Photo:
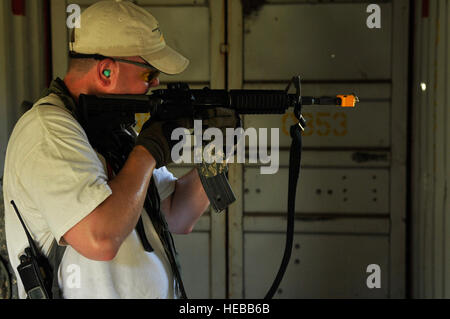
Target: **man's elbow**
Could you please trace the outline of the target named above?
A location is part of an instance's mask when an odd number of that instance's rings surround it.
[[[114,259],[117,254],[119,249],[119,245],[112,239],[96,239],[92,238],[89,240],[85,240],[82,242],[73,242],[67,241],[69,245],[85,258],[96,261],[110,261]]]
[[[169,223],[169,231],[174,234],[182,235],[186,235],[191,233],[192,232],[194,227],[193,226],[177,225],[170,225]]]
[[[93,260],[100,261],[110,261],[114,259],[118,253],[119,247],[115,241],[114,239],[103,239],[105,240],[100,240],[94,241],[94,242],[91,246],[91,248],[90,257],[84,256],[86,257]]]
[[[194,226],[191,226],[184,228],[181,234],[182,234],[186,235],[191,233],[193,230]]]

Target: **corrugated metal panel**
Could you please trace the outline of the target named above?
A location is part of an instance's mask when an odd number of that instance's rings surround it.
[[[443,0],[437,1],[416,1],[416,43],[414,91],[413,144],[413,276],[413,296],[417,298],[450,298],[450,219],[448,215],[450,208],[448,183],[450,178],[449,158],[450,150],[450,129],[449,125],[450,113],[450,55],[450,2]]]
[[[10,135],[16,122],[23,112],[21,105],[24,100],[32,101],[37,99],[45,85],[46,74],[44,57],[45,51],[45,43],[43,17],[43,1],[26,1],[25,14],[18,16],[13,15],[10,1],[0,1],[0,202],[0,215],[3,219],[3,203],[2,182],[6,149]],[[11,278],[12,292],[12,298],[17,298],[17,287],[15,278]],[[6,251],[6,243],[2,239],[2,256]],[[0,223],[3,227],[0,231],[4,231],[4,223],[2,219]]]
[[[32,1],[26,2],[26,9],[25,16],[17,16],[13,15],[11,7],[11,1],[1,1],[0,6],[0,130],[0,176],[3,176],[4,157],[9,136],[17,120],[23,112],[21,105],[24,100],[32,101],[38,98],[45,86],[45,65],[44,50],[45,46],[43,18],[43,1]]]

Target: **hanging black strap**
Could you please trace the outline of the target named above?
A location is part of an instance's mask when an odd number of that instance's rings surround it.
[[[144,207],[162,243],[170,264],[172,272],[176,280],[177,287],[175,287],[182,299],[187,299],[187,297],[183,283],[180,270],[181,268],[177,257],[177,253],[172,235],[168,229],[168,226],[160,208],[160,197],[153,178],[152,176],[144,205]]]
[[[138,223],[136,225],[135,229],[142,244],[145,251],[149,252],[153,252],[154,251],[153,248],[149,242],[145,233],[144,225],[142,219],[142,217],[139,217]]]
[[[298,123],[295,125],[291,126],[290,132],[292,140],[290,151],[289,168],[288,204],[286,240],[285,248],[283,258],[279,269],[275,279],[271,287],[267,293],[264,299],[271,299],[274,295],[283,277],[288,265],[292,251],[294,232],[295,208],[295,199],[298,179],[300,171],[302,144],[302,131]]]
[[[58,245],[58,243],[54,239],[52,245],[48,258],[49,262],[52,267],[52,285],[51,289],[52,293],[52,299],[63,299],[63,295],[59,285],[58,278],[58,270],[64,254],[67,247]]]

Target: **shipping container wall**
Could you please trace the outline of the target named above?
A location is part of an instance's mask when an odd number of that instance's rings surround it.
[[[16,122],[23,112],[21,105],[24,100],[32,101],[38,98],[45,87],[46,72],[45,53],[44,16],[43,1],[27,1],[24,7],[12,7],[12,1],[0,1],[0,8],[0,178],[3,177],[4,158],[9,136]]]
[[[413,115],[412,126],[412,219],[412,270],[413,289],[412,296],[416,298],[450,298],[450,164],[450,20],[450,2],[445,0],[429,1],[415,0],[415,23],[414,72],[414,80],[412,94]]]

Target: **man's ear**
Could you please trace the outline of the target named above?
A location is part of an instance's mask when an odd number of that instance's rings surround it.
[[[117,75],[118,71],[117,64],[114,60],[110,59],[105,59],[100,61],[97,65],[96,75],[97,75],[98,82],[101,87],[106,90],[115,88],[117,79],[118,77]]]

